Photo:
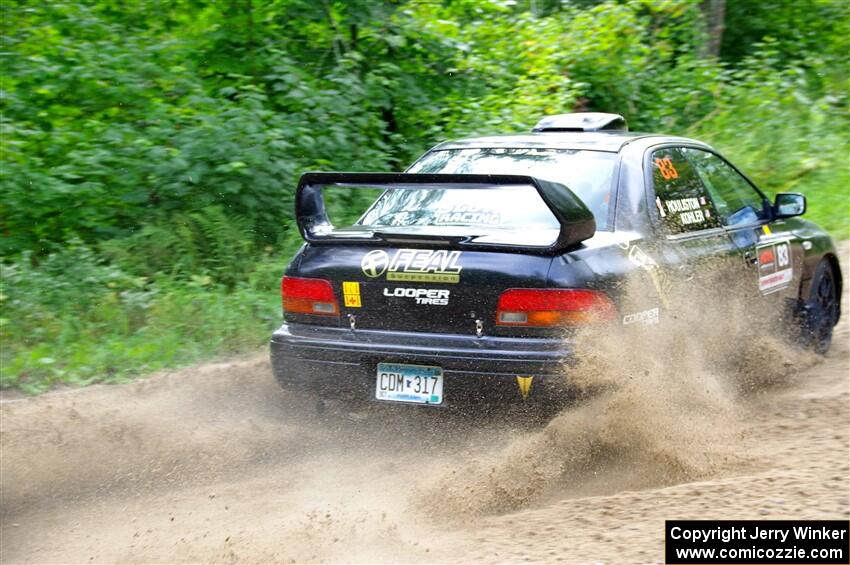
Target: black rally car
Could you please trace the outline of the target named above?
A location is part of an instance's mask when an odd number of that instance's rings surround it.
[[[546,117],[529,134],[475,138],[438,144],[405,173],[307,173],[301,178],[296,195],[296,217],[305,243],[286,270],[281,286],[284,322],[271,339],[273,373],[284,387],[403,403],[446,405],[468,396],[526,398],[555,390],[564,380],[563,367],[574,351],[563,329],[605,321],[623,324],[662,323],[668,305],[664,274],[711,264],[771,308],[791,309],[801,337],[820,352],[827,350],[839,313],[842,279],[832,240],[820,227],[799,217],[807,210],[804,195],[779,193],[773,203],[739,170],[707,144],[686,138],[628,133],[621,115],[586,113]],[[329,218],[323,193],[338,188],[377,190],[378,197],[354,225],[334,226]],[[635,274],[653,282],[640,300],[624,302],[622,280]]]

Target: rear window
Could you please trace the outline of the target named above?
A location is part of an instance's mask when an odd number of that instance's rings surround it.
[[[526,175],[565,185],[583,201],[593,214],[599,231],[608,229],[608,216],[617,154],[597,151],[527,148],[476,148],[472,149],[456,149],[432,151],[421,158],[406,172],[415,173],[476,174],[507,174]],[[524,207],[534,205],[536,214],[536,203],[526,202],[524,193],[521,202],[512,197],[499,203],[502,207],[502,215],[506,210],[511,215],[524,213]],[[479,195],[473,197],[479,206],[490,206],[490,194],[483,200]],[[538,204],[551,214],[537,194]]]

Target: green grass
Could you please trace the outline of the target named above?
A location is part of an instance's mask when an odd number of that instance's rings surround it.
[[[129,304],[116,293],[104,294],[100,304],[84,311],[70,306],[59,312],[31,311],[13,323],[7,318],[2,321],[4,346],[0,386],[17,388],[30,393],[43,391],[57,383],[84,385],[94,382],[115,382],[139,374],[193,362],[205,358],[226,355],[261,345],[266,340],[280,315],[279,299],[273,291],[241,287],[234,291],[213,287],[195,287],[172,284],[157,287],[157,295],[143,307]]]
[[[232,287],[213,282],[212,277],[200,275],[188,280],[171,279],[161,276],[152,281],[132,276],[99,261],[85,247],[68,250],[66,257],[54,256],[35,268],[23,261],[3,268],[2,315],[0,319],[0,388],[15,388],[28,393],[39,393],[58,384],[84,385],[96,382],[121,382],[138,375],[207,359],[229,355],[261,346],[280,321],[279,279],[289,258],[286,254],[261,256],[243,281]]]

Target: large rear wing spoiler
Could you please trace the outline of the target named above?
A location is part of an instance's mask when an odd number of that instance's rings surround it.
[[[594,235],[596,227],[593,215],[583,202],[564,185],[522,175],[439,174],[385,173],[348,173],[344,172],[316,173],[304,173],[298,183],[295,200],[295,213],[299,230],[304,240],[312,244],[388,244],[386,239],[378,234],[345,232],[336,232],[328,216],[322,192],[327,187],[338,187],[374,189],[418,189],[427,188],[450,189],[479,189],[483,190],[507,186],[533,186],[560,224],[560,230],[554,242],[549,245],[511,245],[475,242],[474,238],[427,236],[417,236],[433,245],[435,240],[449,247],[464,249],[489,249],[498,248],[529,252],[554,253],[573,247]],[[405,236],[406,240],[415,244],[416,236]]]

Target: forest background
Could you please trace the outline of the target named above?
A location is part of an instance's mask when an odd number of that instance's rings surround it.
[[[0,203],[0,347],[0,386],[36,393],[61,383],[77,385],[107,381],[260,347],[280,320],[279,277],[300,240],[293,219],[293,193],[299,175],[306,170],[400,171],[436,142],[467,135],[527,131],[542,115],[575,111],[604,111],[624,114],[632,129],[699,137],[725,153],[767,192],[798,191],[808,195],[811,217],[839,239],[850,237],[850,107],[847,100],[850,9],[844,0],[619,0],[346,0],[118,0],[33,2],[8,0],[2,3]]]

